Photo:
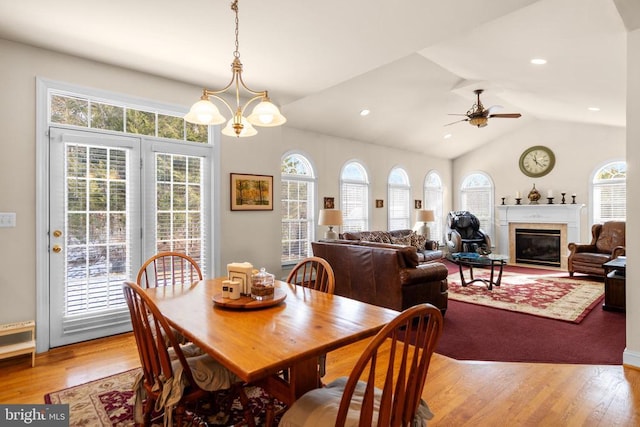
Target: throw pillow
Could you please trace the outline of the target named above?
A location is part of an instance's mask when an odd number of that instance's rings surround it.
[[[389,233],[382,231],[364,231],[360,232],[361,240],[370,242],[385,243],[392,243]]]
[[[394,245],[395,244],[409,246],[413,245],[412,244],[412,240],[411,235],[407,235],[405,236],[393,237],[392,235],[391,240]]]
[[[426,236],[422,235],[419,235],[414,232],[412,232],[408,237],[412,238],[411,239],[411,245],[416,247],[417,251],[421,251],[425,250],[425,244],[427,240]]]

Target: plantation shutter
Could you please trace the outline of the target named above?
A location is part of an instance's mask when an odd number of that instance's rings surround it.
[[[597,223],[614,220],[622,221],[626,220],[626,182],[613,182],[604,184],[600,184],[594,187],[594,205],[596,208],[594,214],[594,222]]]
[[[367,230],[368,219],[367,214],[367,201],[368,185],[363,183],[347,182],[343,181],[341,195],[341,207],[343,215],[343,221],[342,232],[355,232]]]

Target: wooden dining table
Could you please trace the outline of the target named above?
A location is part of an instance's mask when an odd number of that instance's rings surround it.
[[[260,385],[272,396],[289,405],[306,392],[321,385],[318,373],[318,357],[336,349],[376,334],[381,328],[398,315],[397,311],[279,281],[274,284],[278,293],[284,300],[276,304],[253,308],[232,307],[226,304],[227,299],[221,299],[222,281],[227,277],[200,281],[189,285],[180,285],[150,288],[146,290],[171,325],[179,332],[233,372],[245,382]],[[288,370],[289,376],[278,375],[284,370]]]

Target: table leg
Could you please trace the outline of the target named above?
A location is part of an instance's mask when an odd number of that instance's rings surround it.
[[[462,262],[458,262],[460,278],[461,280],[461,285],[462,287],[466,287],[467,285],[467,281],[466,283],[465,278],[463,272],[463,267]]]
[[[491,263],[490,278],[488,284],[487,283],[488,290],[492,290],[492,289],[494,282],[494,271],[495,263],[492,259]]]
[[[299,362],[289,368],[289,376],[287,381],[279,376],[275,375],[270,376],[256,383],[263,387],[267,393],[283,402],[288,406],[294,403],[297,399],[310,390],[321,387],[321,382],[318,373],[318,358],[315,356]]]
[[[500,265],[499,266],[499,272],[497,280],[495,284],[495,286],[500,286],[503,269],[505,262],[503,261],[499,261]]]

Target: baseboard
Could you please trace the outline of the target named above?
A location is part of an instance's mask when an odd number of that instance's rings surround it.
[[[640,369],[640,352],[637,352],[631,351],[627,348],[626,347],[623,353],[623,365],[635,368]]]

